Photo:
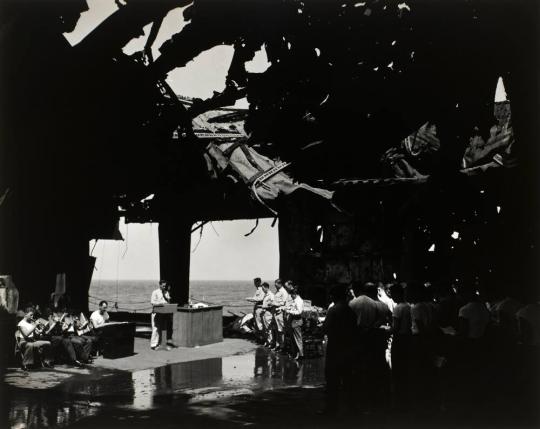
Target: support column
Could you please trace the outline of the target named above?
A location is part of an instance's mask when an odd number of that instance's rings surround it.
[[[191,242],[190,243],[191,235],[192,222],[179,214],[178,216],[169,216],[161,218],[159,226],[160,278],[168,281],[171,286],[171,297],[172,301],[181,305],[188,303],[189,297],[189,289]]]
[[[83,237],[78,237],[67,242],[65,249],[65,253],[62,258],[62,262],[57,268],[56,273],[66,272],[66,293],[70,300],[70,305],[73,309],[85,312],[89,310],[89,290],[95,263],[95,258],[89,255],[89,247],[87,238]],[[54,291],[54,283],[52,289],[49,294]]]
[[[297,283],[304,285],[308,279],[306,279],[304,256],[310,252],[309,240],[310,234],[309,223],[296,206],[291,203],[287,208],[280,210],[278,227],[280,259],[279,266],[279,274],[282,279],[288,280],[292,280]]]

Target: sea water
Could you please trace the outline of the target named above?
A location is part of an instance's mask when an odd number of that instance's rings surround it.
[[[110,312],[115,310],[142,313],[151,313],[150,297],[153,290],[159,287],[158,280],[96,280],[91,283],[89,294],[89,307],[91,311],[95,310],[101,300],[106,300],[109,304]],[[190,297],[194,303],[203,302],[210,304],[222,305],[224,314],[229,316],[231,312],[237,314],[252,312],[253,305],[246,301],[245,298],[253,295],[255,291],[252,280],[190,280]]]

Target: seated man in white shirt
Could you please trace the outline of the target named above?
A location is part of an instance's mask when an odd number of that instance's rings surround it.
[[[67,315],[63,318],[62,331],[71,341],[76,351],[76,353],[82,363],[89,363],[93,360],[92,353],[97,342],[96,338],[90,334],[90,326],[83,313],[75,310],[68,310]]]
[[[105,324],[109,321],[109,316],[107,312],[108,306],[107,301],[101,301],[99,304],[99,309],[94,311],[90,316],[90,320],[94,328],[98,328]]]
[[[34,318],[34,309],[30,307],[25,310],[25,316],[18,324],[18,328],[16,335],[17,346],[21,353],[22,361],[22,367],[25,371],[29,366],[36,367],[42,365],[45,367],[52,367],[52,353],[50,341],[42,340],[41,337],[45,332],[45,327],[41,326]]]
[[[107,311],[108,307],[107,301],[101,301],[99,304],[99,308],[93,312],[90,316],[90,323],[93,328],[93,333],[95,336],[95,350],[97,354],[102,354],[104,346],[102,336],[102,331],[100,328],[107,324],[109,321],[110,317]]]

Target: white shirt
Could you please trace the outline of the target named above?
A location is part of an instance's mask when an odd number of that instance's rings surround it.
[[[417,335],[420,333],[420,329],[416,321],[421,321],[425,329],[429,329],[432,327],[433,319],[433,307],[429,304],[425,302],[419,302],[411,306],[411,330],[413,335]]]
[[[19,330],[23,334],[25,338],[33,338],[34,336],[34,332],[33,332],[35,328],[34,324],[33,324],[29,322],[24,318],[18,323]]]
[[[384,321],[389,312],[388,306],[365,295],[358,296],[360,297],[355,298],[349,302],[349,306],[355,313],[357,317],[357,324],[359,327],[368,329],[373,328],[378,328]]]
[[[71,315],[70,316],[66,316],[64,320],[64,323],[66,323],[70,326],[67,328],[67,332],[77,334],[75,335],[80,335],[83,329],[80,328],[84,323],[84,315],[81,313],[78,323],[79,329],[75,330],[74,321],[75,323],[75,317]]]
[[[274,295],[272,292],[268,291],[264,297],[263,301],[262,302],[262,307],[264,308],[268,308],[271,303],[272,303],[274,299]]]
[[[291,308],[293,304],[293,299],[289,292],[288,294],[285,305],[285,310],[287,310],[287,311]]]
[[[514,320],[516,319],[516,314],[521,307],[522,309],[522,304],[518,301],[514,299],[509,297],[505,297],[504,299],[498,302],[493,303],[489,308],[495,323],[499,324]]]
[[[168,303],[169,294],[166,291],[165,293],[160,289],[162,288],[157,288],[159,289],[154,290],[151,295],[151,305],[160,305]]]
[[[458,316],[468,321],[468,338],[475,339],[482,337],[490,321],[490,314],[486,306],[481,302],[470,302],[459,309]]]
[[[302,299],[298,294],[292,301],[288,310],[289,314],[296,315],[302,315],[304,308],[304,303]]]
[[[281,287],[274,295],[274,304],[279,307],[281,307],[285,306],[289,297],[289,295],[287,291],[286,291],[284,287]]]
[[[516,315],[518,319],[523,319],[529,322],[532,331],[530,340],[529,345],[540,345],[540,303],[534,303],[526,306],[519,310]]]
[[[404,335],[411,334],[412,321],[411,320],[411,305],[405,302],[403,303],[399,303],[395,305],[393,312],[393,318],[398,320],[399,329],[394,333]]]
[[[378,293],[378,297],[379,301],[387,305],[390,311],[393,312],[396,305],[392,298],[389,297],[384,290],[380,290]]]
[[[109,318],[109,314],[105,311],[102,315],[98,309],[91,314],[90,319],[94,327],[98,327],[103,325],[108,322]]]
[[[260,286],[256,288],[256,291],[254,295],[250,300],[260,305],[262,302],[265,296],[262,287],[261,288]]]

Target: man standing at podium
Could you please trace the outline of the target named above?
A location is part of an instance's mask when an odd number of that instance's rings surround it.
[[[167,329],[167,337],[169,337],[169,325],[167,322],[167,315],[162,313],[157,313],[152,309],[151,320],[151,324],[152,328],[150,345],[152,350],[158,350],[161,343],[161,338],[163,329]],[[166,280],[160,280],[159,284],[159,288],[153,291],[151,297],[151,305],[153,306],[166,304],[170,302],[170,295],[168,291],[168,286]],[[170,350],[170,346],[167,345],[167,350]]]

